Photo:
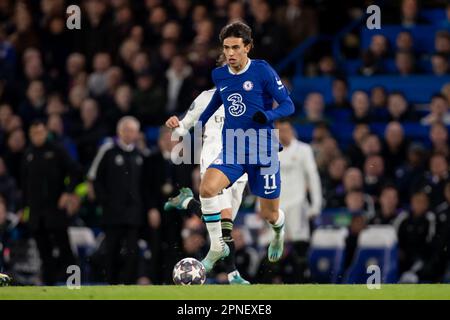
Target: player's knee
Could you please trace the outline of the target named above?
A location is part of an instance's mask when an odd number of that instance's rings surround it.
[[[265,209],[267,210],[261,210],[260,215],[261,213],[262,218],[266,220],[270,223],[275,223],[276,219],[277,221],[278,211],[271,210]]]
[[[205,198],[210,198],[215,196],[219,193],[218,192],[211,184],[206,183],[202,183],[200,186],[200,197]]]

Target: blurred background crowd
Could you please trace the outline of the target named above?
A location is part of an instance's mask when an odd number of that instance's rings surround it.
[[[440,282],[448,278],[450,223],[449,129],[450,123],[450,5],[445,1],[404,0],[400,1],[264,0],[140,0],[24,1],[0,0],[0,272],[8,272],[21,284],[54,284],[64,281],[66,274],[62,267],[75,262],[82,267],[83,281],[93,283],[129,283],[152,284],[171,283],[172,266],[184,256],[202,258],[207,248],[206,233],[201,220],[177,211],[163,212],[163,203],[181,187],[189,186],[198,194],[199,168],[194,165],[175,166],[168,155],[173,147],[169,131],[160,127],[170,115],[183,115],[200,92],[212,87],[210,74],[220,53],[219,30],[229,22],[241,20],[251,25],[255,45],[250,57],[266,60],[273,65],[291,91],[297,112],[291,121],[299,139],[311,144],[322,185],[323,211],[309,222],[313,229],[325,224],[348,228],[346,267],[351,264],[359,233],[369,224],[392,224],[398,233],[400,271],[408,271],[417,261],[421,261],[419,281]],[[125,116],[135,116],[140,122],[140,131],[133,141],[144,167],[131,183],[140,183],[139,196],[132,195],[122,211],[106,208],[105,203],[114,199],[99,199],[98,189],[88,178],[88,172],[103,146],[116,138],[118,120]],[[298,275],[298,259],[291,255],[289,245],[281,262],[275,267],[265,262],[267,232],[254,209],[255,198],[247,192],[233,232],[237,251],[236,263],[242,275],[253,282],[286,283],[312,281],[307,270]],[[365,9],[375,3],[381,6],[381,30],[367,30],[365,23]],[[81,7],[81,30],[66,29],[66,7],[75,3]],[[128,190],[128,181],[118,173],[105,180],[119,198]],[[113,224],[118,243],[105,242],[105,230]],[[129,210],[136,202],[140,217],[129,220]],[[214,282],[225,282],[227,277],[218,267]],[[137,255],[130,253],[129,243],[137,243]],[[108,256],[109,245],[117,249],[117,257]],[[113,210],[116,219],[105,219],[107,210]],[[47,272],[42,272],[41,261],[45,261]]]

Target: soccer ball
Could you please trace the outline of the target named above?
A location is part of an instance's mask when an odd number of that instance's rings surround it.
[[[193,258],[186,258],[181,260],[174,266],[173,273],[173,280],[175,284],[180,285],[200,285],[204,283],[206,279],[206,271],[204,267],[201,262]]]

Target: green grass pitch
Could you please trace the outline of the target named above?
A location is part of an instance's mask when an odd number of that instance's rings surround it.
[[[268,300],[285,299],[290,300],[331,299],[336,300],[347,299],[366,300],[375,299],[379,300],[428,299],[450,300],[450,284],[392,285],[381,285],[380,289],[369,290],[366,285],[262,285],[240,286],[211,285],[195,286],[83,286],[79,289],[69,289],[65,287],[0,287],[0,300],[13,299],[81,299],[85,300],[100,299],[112,299],[121,300],[125,299],[178,300],[194,300],[198,299],[207,300]]]

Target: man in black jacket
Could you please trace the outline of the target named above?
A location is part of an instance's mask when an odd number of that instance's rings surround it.
[[[144,182],[143,167],[144,158],[135,145],[139,135],[140,123],[135,117],[125,116],[118,122],[117,129],[118,137],[117,141],[105,143],[100,149],[88,173],[89,180],[93,181],[97,201],[101,205],[103,214],[103,225],[105,233],[104,247],[105,251],[105,264],[107,281],[111,284],[123,283],[128,284],[136,283],[137,271],[139,229],[142,223],[145,206],[143,200],[143,186]],[[125,256],[121,259],[122,248]]]
[[[43,122],[37,121],[32,123],[29,130],[31,145],[24,154],[21,171],[24,206],[29,208],[29,225],[35,238],[42,262],[42,281],[49,286],[65,279],[67,267],[75,263],[68,236],[67,230],[69,222],[69,216],[75,211],[73,190],[81,178],[81,170],[79,166],[68,154],[63,148],[47,140],[48,130]]]

